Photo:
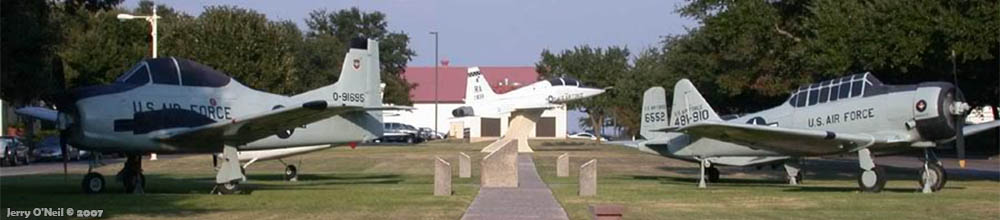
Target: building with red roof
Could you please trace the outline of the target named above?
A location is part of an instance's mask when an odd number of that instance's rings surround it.
[[[468,66],[437,66],[438,76],[438,83],[435,82],[435,67],[431,66],[407,67],[402,74],[407,81],[417,85],[409,92],[415,111],[386,115],[385,122],[398,122],[412,125],[419,128],[424,127],[435,129],[435,100],[437,100],[437,131],[449,133],[452,123],[458,121],[464,122],[463,127],[469,128],[471,137],[496,137],[505,132],[507,123],[497,123],[508,121],[509,116],[504,116],[500,118],[455,118],[452,114],[452,110],[464,106]],[[528,85],[539,80],[539,75],[533,66],[480,66],[480,70],[493,90],[499,95],[520,87]],[[543,122],[539,122],[538,129],[544,130],[533,136],[552,137],[565,137],[566,129],[566,108],[560,108],[547,111],[543,114]],[[487,127],[481,127],[482,122],[486,122]]]

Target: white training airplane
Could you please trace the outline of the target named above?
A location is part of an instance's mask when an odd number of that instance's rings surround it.
[[[216,177],[217,191],[223,194],[236,193],[238,184],[246,179],[240,165],[238,151],[251,152],[257,150],[282,149],[317,150],[302,146],[352,145],[380,137],[382,133],[382,110],[406,110],[408,107],[382,106],[378,44],[375,40],[354,39],[345,57],[339,81],[334,84],[293,96],[286,96],[254,90],[209,67],[181,58],[160,58],[141,61],[111,84],[79,88],[55,103],[59,112],[43,108],[32,107],[19,109],[18,113],[56,122],[61,131],[62,143],[93,152],[120,152],[128,155],[124,167],[118,174],[128,193],[142,193],[145,181],[141,167],[141,156],[150,153],[221,153],[221,164]],[[104,178],[99,173],[91,172],[82,181],[83,190],[88,193],[101,192],[105,187]],[[296,153],[278,152],[279,155],[291,155]]]
[[[519,152],[532,152],[527,142],[528,137],[544,110],[557,108],[570,101],[582,99],[598,95],[605,92],[606,88],[597,88],[585,86],[581,81],[567,77],[561,77],[538,81],[527,86],[518,88],[503,94],[496,94],[492,89],[478,67],[469,67],[467,74],[466,95],[464,100],[466,105],[453,110],[452,114],[456,117],[478,116],[485,117],[499,117],[506,114],[511,114],[508,129],[501,139],[517,139]],[[491,152],[499,148],[502,141],[498,141],[482,149],[482,152]]]
[[[521,87],[503,94],[496,94],[492,89],[478,67],[469,67],[467,74],[467,81],[465,101],[466,106],[457,108],[452,111],[453,116],[457,117],[474,116],[497,117],[503,114],[521,110],[542,110],[556,108],[570,101],[582,99],[598,95],[605,92],[606,88],[597,88],[585,86],[581,81],[567,77],[561,77],[538,81],[527,86]]]
[[[652,87],[645,92],[643,101],[641,134],[648,139],[637,146],[643,152],[698,162],[701,166],[700,187],[705,187],[705,180],[717,180],[719,173],[712,164],[739,166],[748,166],[769,163],[784,163],[791,185],[801,181],[799,157],[857,153],[860,170],[858,177],[859,188],[866,192],[880,192],[887,180],[884,168],[876,163],[873,153],[894,153],[912,150],[924,150],[925,158],[919,181],[923,192],[928,193],[942,189],[948,177],[932,149],[936,146],[955,141],[960,159],[960,166],[964,167],[964,137],[998,127],[999,121],[964,126],[964,120],[969,107],[955,84],[944,82],[929,82],[907,85],[886,85],[869,73],[848,76],[803,86],[792,94],[786,102],[772,108],[726,120],[718,115],[688,79],[677,81],[673,90],[673,105],[668,109],[664,87]]]

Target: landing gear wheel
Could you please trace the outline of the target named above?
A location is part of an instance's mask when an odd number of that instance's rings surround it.
[[[101,174],[94,172],[92,172],[85,175],[82,181],[81,185],[84,192],[88,194],[92,194],[99,193],[103,191],[105,187],[105,180]]]
[[[295,165],[287,165],[285,171],[285,180],[288,181],[297,181],[297,169]]]
[[[886,182],[887,178],[883,167],[879,166],[875,166],[872,170],[861,170],[860,174],[858,178],[858,182],[860,190],[864,192],[870,192],[875,193],[880,192],[883,188]]]
[[[931,180],[932,185],[931,186],[931,191],[936,192],[943,188],[946,182],[947,178],[946,172],[939,164],[935,163],[929,163],[928,166],[929,170],[931,171],[927,179]],[[921,187],[925,184],[924,176],[926,171],[923,169],[921,169],[918,181]]]
[[[707,177],[708,182],[716,183],[719,182],[720,177],[720,173],[718,169],[714,167],[710,167],[706,169]]]
[[[139,173],[138,175],[133,174],[125,176],[123,183],[125,188],[125,192],[129,194],[140,194],[144,193],[145,183],[145,178],[143,174]]]
[[[229,182],[231,183],[218,184],[216,188],[218,193],[218,194],[223,195],[235,194],[239,191],[238,187],[238,183],[234,182]]]

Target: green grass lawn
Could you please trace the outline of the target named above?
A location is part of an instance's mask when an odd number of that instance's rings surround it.
[[[479,162],[483,154],[478,151],[488,143],[464,144],[439,142],[412,146],[362,146],[357,149],[337,148],[294,157],[285,162],[299,164],[300,182],[282,182],[283,164],[270,161],[257,163],[247,169],[249,182],[243,185],[251,192],[241,195],[209,195],[215,176],[209,155],[195,155],[183,158],[143,162],[148,181],[145,195],[123,195],[121,185],[113,180],[113,175],[121,168],[120,164],[98,168],[109,182],[107,192],[96,195],[82,195],[79,183],[85,170],[72,169],[67,182],[60,173],[0,178],[0,211],[44,208],[104,209],[104,217],[116,219],[184,218],[209,219],[458,219],[478,193]],[[916,169],[890,167],[891,179],[885,191],[877,194],[857,193],[854,166],[818,167],[813,163],[806,161],[806,183],[800,186],[786,186],[782,169],[722,168],[723,182],[712,184],[706,189],[696,188],[697,168],[695,164],[642,153],[623,147],[564,141],[533,141],[535,162],[539,172],[572,219],[589,219],[587,206],[591,204],[619,204],[625,206],[627,219],[928,219],[1000,219],[1000,183],[992,180],[980,180],[961,177],[951,178],[942,192],[929,195],[916,193]],[[599,175],[598,195],[593,197],[576,197],[578,166],[592,158],[598,159]],[[437,155],[452,163],[454,197],[433,197],[433,159]],[[564,151],[571,154],[571,177],[555,178],[555,158]],[[457,178],[459,151],[472,155],[473,178]]]
[[[979,180],[953,176],[942,191],[934,194],[917,193],[916,168],[889,168],[890,179],[884,191],[876,194],[858,192],[855,174],[856,166],[818,167],[807,162],[805,183],[798,186],[785,185],[783,169],[722,168],[722,183],[710,183],[707,189],[697,189],[697,164],[640,153],[625,147],[587,144],[572,145],[553,143],[532,143],[536,153],[534,157],[538,171],[572,219],[589,219],[588,204],[617,204],[626,207],[625,217],[631,219],[996,219],[1000,218],[1000,183],[990,180]],[[598,195],[593,197],[577,197],[579,166],[591,159],[598,159]],[[555,158],[565,151],[570,154],[571,177],[558,178],[555,174]]]
[[[84,170],[73,170],[67,182],[61,173],[0,178],[0,209],[27,210],[40,207],[49,208],[104,209],[104,216],[119,219],[168,218],[232,219],[458,219],[478,193],[478,172],[473,178],[457,179],[457,151],[465,151],[474,157],[473,162],[478,164],[479,151],[486,143],[467,145],[443,143],[431,143],[414,146],[362,146],[357,149],[336,148],[295,157],[285,162],[299,163],[300,182],[286,182],[282,180],[284,165],[272,161],[257,163],[247,169],[249,182],[240,186],[250,190],[249,194],[220,196],[209,194],[214,182],[214,172],[209,155],[197,155],[175,159],[142,162],[147,180],[146,195],[123,195],[121,183],[113,182],[114,174],[121,168],[120,164],[99,168],[109,184],[104,194],[86,195],[81,193],[80,184]],[[452,163],[455,175],[453,182],[454,197],[433,197],[433,159],[437,155]]]

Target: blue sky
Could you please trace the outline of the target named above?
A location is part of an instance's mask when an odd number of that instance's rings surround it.
[[[271,0],[160,0],[157,4],[165,4],[192,15],[200,14],[205,6],[216,5],[234,5],[255,10],[265,14],[272,20],[290,20],[299,24],[300,28],[305,29],[304,19],[315,9],[325,9],[333,11],[356,6],[365,11],[377,10],[386,13],[390,31],[405,31],[411,38],[411,46],[417,54],[410,66],[429,66],[434,64],[434,38],[427,32],[440,31],[439,48],[440,57],[450,59],[451,65],[460,66],[480,65],[485,66],[527,66],[535,64],[543,48],[558,51],[585,44],[602,47],[616,45],[625,45],[635,54],[642,49],[656,46],[662,36],[686,33],[686,28],[695,27],[697,23],[674,12],[684,2],[680,0],[648,0],[626,1],[591,0],[566,1],[544,0],[479,1],[447,0],[419,0],[331,1]],[[129,0],[122,4],[130,9],[137,6],[137,0]]]

